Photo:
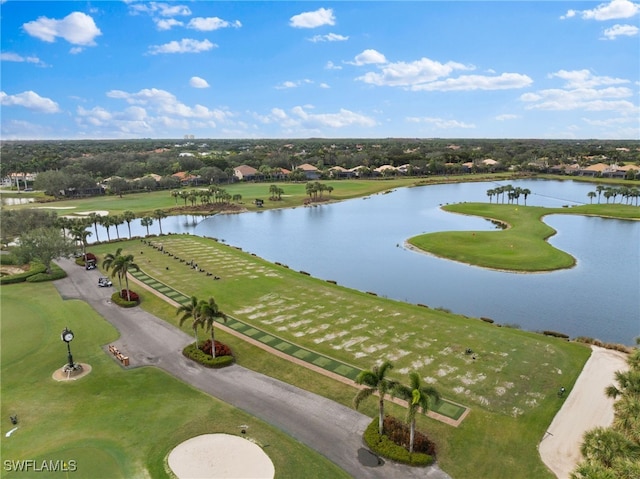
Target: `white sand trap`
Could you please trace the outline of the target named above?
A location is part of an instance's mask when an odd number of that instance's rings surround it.
[[[200,478],[217,479],[274,479],[275,470],[272,462],[262,448],[250,441],[241,437],[227,434],[207,434],[192,438],[176,446],[169,455],[168,460],[169,467],[179,479],[196,479]]]
[[[56,209],[63,210],[70,209],[74,209],[77,207],[73,206],[60,207],[50,206],[39,206],[38,209]]]
[[[107,216],[109,215],[109,211],[103,210],[99,210],[95,211],[89,211],[77,212],[74,214],[87,216],[90,215],[92,213],[94,213],[100,216]]]

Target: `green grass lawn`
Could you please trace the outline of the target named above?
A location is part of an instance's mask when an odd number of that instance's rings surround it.
[[[136,261],[145,272],[182,293],[204,299],[213,295],[223,311],[262,330],[308,349],[361,368],[370,368],[377,360],[388,359],[394,363],[393,377],[404,381],[409,371],[417,370],[424,381],[434,384],[445,397],[471,408],[469,415],[457,429],[423,417],[419,425],[434,438],[439,450],[438,460],[443,469],[457,478],[474,477],[510,478],[525,477],[552,477],[540,460],[536,447],[561,404],[555,393],[560,386],[571,388],[590,353],[586,346],[512,328],[499,327],[478,320],[419,306],[394,301],[341,287],[268,262],[224,244],[194,236],[170,235],[153,239],[163,244],[164,249],[188,261],[194,259],[200,267],[223,278],[217,281],[138,241],[93,246],[90,251],[101,255],[120,247],[134,255]],[[240,364],[319,393],[345,404],[350,404],[356,390],[270,356],[229,335],[220,335],[237,351]],[[143,307],[177,325],[175,309],[143,292]],[[463,353],[468,346],[476,352],[476,361]],[[389,406],[396,416],[403,417],[404,410]],[[365,410],[368,414],[375,415],[374,400]],[[186,323],[182,329],[191,333]]]
[[[74,460],[78,471],[69,473],[70,477],[94,479],[98,478],[170,477],[166,470],[166,458],[171,449],[184,440],[200,434],[218,432],[238,434],[240,424],[250,424],[249,435],[259,444],[270,445],[265,450],[275,464],[276,478],[312,477],[329,479],[349,476],[323,457],[276,429],[179,381],[155,368],[124,370],[100,347],[117,339],[117,331],[82,301],[62,301],[52,284],[20,284],[1,287],[2,338],[1,363],[1,414],[3,418],[1,453],[3,461],[36,460]],[[75,382],[63,384],[52,379],[52,373],[66,363],[66,348],[59,333],[67,326],[77,334],[71,346],[75,361],[91,364],[91,374]],[[18,414],[19,428],[8,438],[3,436],[12,426],[7,417]],[[8,472],[3,466],[2,478],[36,477],[32,473]],[[60,473],[41,473],[37,477],[65,477]]]
[[[626,205],[585,205],[569,208],[551,208],[516,205],[480,203],[460,203],[442,207],[446,211],[498,220],[509,225],[509,229],[493,231],[461,231],[429,233],[411,238],[407,241],[417,248],[444,258],[484,267],[504,270],[529,272],[554,270],[572,267],[576,260],[570,255],[550,245],[546,240],[556,232],[542,221],[545,215],[562,214],[594,215],[636,220],[640,219],[640,208]]]
[[[114,195],[67,200],[50,201],[46,203],[15,205],[6,208],[19,208],[48,207],[61,214],[72,216],[79,213],[94,211],[108,211],[110,215],[120,214],[128,210],[133,211],[139,217],[149,215],[156,209],[168,210],[172,208],[185,207],[184,201],[178,197],[177,201],[171,195],[171,189],[153,192],[126,194],[121,197]],[[231,195],[239,194],[243,197],[240,206],[254,212],[257,208],[252,201],[256,199],[264,199],[263,209],[285,208],[301,206],[308,197],[305,188],[306,182],[294,183],[290,182],[256,183],[240,182],[221,186]],[[400,187],[462,181],[471,181],[470,176],[460,176],[417,178],[413,177],[403,177],[373,180],[322,180],[321,183],[334,188],[331,193],[325,192],[323,197],[328,200],[337,201],[374,194]],[[284,190],[281,201],[269,201],[269,186],[275,184]],[[505,179],[505,175],[478,175],[473,177],[473,181]],[[42,193],[28,193],[39,201],[47,201]],[[206,189],[206,185],[192,188],[181,188],[186,191],[202,189]],[[20,197],[26,193],[16,194],[7,193],[7,195]],[[186,206],[191,206],[188,201]]]

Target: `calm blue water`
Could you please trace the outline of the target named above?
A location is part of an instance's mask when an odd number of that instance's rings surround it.
[[[498,323],[516,325],[529,330],[556,330],[573,336],[589,336],[606,341],[632,344],[640,332],[640,222],[562,215],[547,216],[546,222],[559,232],[549,242],[577,257],[577,265],[572,269],[540,274],[522,274],[493,271],[445,260],[405,249],[403,245],[407,238],[421,233],[448,230],[490,230],[495,228],[490,221],[442,212],[441,204],[465,201],[487,201],[486,191],[502,183],[463,183],[399,189],[389,193],[327,205],[209,217],[200,221],[191,217],[165,218],[162,223],[164,232],[185,232],[217,238],[273,262],[278,261],[296,270],[304,270],[319,278],[335,280],[342,285],[404,301],[449,309],[454,312],[476,317],[491,317]],[[565,181],[523,180],[508,183],[532,190],[527,200],[527,205],[552,206],[574,205],[590,202],[586,194],[596,188],[592,185]],[[132,225],[133,234],[145,235],[145,228]],[[155,223],[150,229],[151,234],[159,232]],[[122,236],[126,236],[126,226],[120,228]],[[100,238],[106,238],[105,233],[99,230]]]

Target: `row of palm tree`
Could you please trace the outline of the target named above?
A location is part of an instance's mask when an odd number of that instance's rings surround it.
[[[183,200],[185,207],[189,201],[192,207],[199,201],[203,205],[212,203],[221,204],[229,203],[230,201],[239,202],[242,200],[242,195],[238,194],[232,195],[222,188],[216,185],[212,185],[207,188],[209,189],[187,190],[172,190],[171,195],[175,200],[177,206],[179,198]]]
[[[406,420],[410,427],[409,452],[413,452],[415,434],[416,416],[419,411],[426,415],[431,405],[440,401],[440,394],[434,387],[422,384],[419,374],[415,372],[409,373],[409,385],[403,385],[395,380],[388,378],[387,373],[394,367],[391,362],[387,360],[369,370],[364,370],[359,373],[355,381],[365,387],[358,392],[353,400],[354,406],[357,410],[363,400],[374,394],[378,394],[378,430],[380,435],[384,435],[384,400],[387,395],[394,395],[408,402]]]
[[[627,205],[633,204],[635,199],[635,206],[638,206],[638,202],[640,197],[640,189],[637,187],[631,187],[623,186],[619,187],[598,185],[595,191],[588,192],[587,195],[592,203],[594,198],[597,196],[599,205],[601,201],[601,196],[604,196],[608,205],[611,198],[613,198],[612,202],[615,203],[616,198],[620,195],[620,205],[624,200]]]
[[[130,270],[139,271],[139,266],[134,261],[134,256],[131,254],[122,255],[122,248],[118,248],[114,254],[108,253],[105,257],[102,264],[106,271],[112,270],[111,277],[117,276],[119,287],[119,291],[122,291],[122,282],[124,279],[126,287],[127,301],[131,301],[131,293],[128,282],[128,273]]]
[[[305,186],[305,190],[307,195],[315,200],[319,199],[318,198],[318,194],[320,194],[320,199],[322,199],[324,191],[332,192],[334,188],[332,186],[323,184],[323,183],[316,181],[314,182],[307,182]]]
[[[615,376],[616,385],[612,385],[606,388],[605,392],[607,396],[617,400],[614,404],[614,420],[610,428],[598,427],[585,433],[581,450],[583,458],[571,475],[572,479],[610,478],[621,479],[636,479],[640,477],[640,349],[635,348],[626,360],[630,368],[625,371],[616,371]]]
[[[86,218],[79,218],[59,217],[56,222],[65,235],[70,234],[78,242],[82,242],[83,248],[86,248],[86,241],[87,237],[93,234],[85,230],[93,224],[96,241],[100,241],[98,234],[98,225],[102,226],[106,230],[108,241],[111,241],[110,228],[115,227],[118,241],[120,239],[119,226],[125,223],[127,224],[129,240],[132,238],[131,228],[131,224],[137,217],[135,213],[127,210],[121,214],[111,215],[100,215],[94,212],[90,213]],[[147,215],[140,217],[141,225],[147,228],[147,237],[150,233],[148,228],[157,220],[159,228],[159,234],[163,235],[161,220],[167,217],[167,213],[161,209],[156,209],[151,215]]]
[[[486,193],[492,203],[492,197],[496,195],[496,201],[497,203],[500,197],[502,200],[502,204],[504,204],[505,196],[506,195],[509,203],[516,201],[516,204],[519,204],[519,197],[522,196],[524,197],[524,202],[525,206],[528,195],[532,192],[527,188],[513,187],[511,184],[506,185],[487,190]]]
[[[176,315],[181,315],[179,322],[181,327],[186,320],[191,319],[191,324],[194,334],[196,346],[198,348],[198,340],[197,331],[199,327],[205,328],[211,333],[212,355],[215,359],[215,337],[214,324],[217,318],[225,322],[228,320],[226,314],[220,310],[214,298],[210,296],[208,300],[198,300],[197,296],[192,296],[189,302],[178,307],[176,311]]]

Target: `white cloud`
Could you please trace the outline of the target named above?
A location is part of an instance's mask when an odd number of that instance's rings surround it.
[[[178,20],[171,18],[167,19],[154,19],[157,29],[163,31],[170,30],[171,28],[184,25],[184,23]]]
[[[168,91],[154,88],[141,90],[136,93],[130,93],[119,90],[112,90],[106,93],[109,98],[122,99],[131,105],[141,106],[154,111],[163,115],[169,115],[174,117],[187,118],[213,119],[220,120],[227,118],[229,114],[221,110],[213,110],[201,105],[197,105],[190,107],[178,101],[176,97]]]
[[[210,50],[218,46],[206,39],[201,41],[185,38],[179,41],[174,41],[161,45],[153,45],[149,47],[149,53],[153,55],[164,53],[197,53]]]
[[[341,70],[343,66],[335,65],[332,61],[328,61],[325,66],[325,69],[330,70]]]
[[[558,77],[566,81],[566,88],[590,88],[599,86],[621,84],[629,83],[628,80],[603,76],[596,76],[586,69],[576,70],[571,71],[563,70],[547,75],[550,78]]]
[[[367,49],[360,53],[361,54],[356,55],[353,62],[346,62],[358,66],[369,64],[382,64],[387,63],[385,56],[381,53],[373,49]]]
[[[612,0],[611,2],[598,5],[596,8],[582,11],[570,10],[565,15],[561,17],[562,19],[571,18],[579,14],[584,19],[593,19],[599,21],[603,21],[616,19],[629,18],[634,16],[640,12],[640,4],[627,0]]]
[[[140,13],[144,13],[163,16],[163,17],[186,16],[191,15],[191,10],[186,5],[178,5],[159,2],[151,2],[147,3],[129,3],[129,9],[132,14]]]
[[[45,63],[41,61],[38,57],[32,56],[24,57],[18,54],[9,52],[5,52],[0,54],[0,61],[20,62],[33,63],[39,66],[45,66]]]
[[[629,37],[638,35],[639,31],[638,27],[634,25],[625,25],[617,24],[612,27],[605,29],[603,35],[603,39],[613,40],[620,36],[629,36]]]
[[[307,113],[302,106],[296,106],[291,110],[294,116],[299,120],[301,125],[305,128],[341,128],[354,125],[369,127],[374,127],[377,123],[373,118],[341,108],[338,113],[313,114]]]
[[[444,64],[427,58],[423,58],[409,63],[405,62],[388,63],[382,67],[380,72],[369,72],[362,76],[355,79],[371,84],[382,86],[406,86],[415,87],[421,84],[434,81],[439,78],[447,76],[456,70],[468,70],[474,68],[455,62],[448,62]]]
[[[238,28],[242,26],[238,20],[232,23],[217,17],[197,17],[190,20],[187,26],[188,28],[193,29],[200,31],[212,31],[217,30],[222,28],[233,27]]]
[[[473,124],[466,123],[455,120],[448,120],[440,118],[426,117],[407,117],[406,121],[413,123],[424,123],[432,125],[440,129],[446,129],[459,128],[470,129],[477,127]]]
[[[292,81],[285,81],[275,87],[277,89],[286,89],[295,88],[300,86],[304,84],[312,84],[313,82],[312,80],[308,79],[302,79],[304,80]]]
[[[330,85],[326,83],[322,82],[324,83],[320,83],[320,88],[327,89],[331,88],[330,87]]]
[[[314,28],[326,25],[335,25],[335,17],[332,9],[319,8],[318,10],[310,12],[304,12],[300,14],[292,16],[290,19],[290,26],[297,28]]]
[[[200,77],[194,76],[190,79],[189,83],[191,87],[198,88],[208,88],[209,86],[208,82],[204,79]]]
[[[485,90],[497,90],[521,88],[527,87],[533,83],[532,79],[526,75],[514,73],[504,73],[497,76],[471,75],[463,75],[459,77],[419,84],[411,86],[411,90],[416,91],[462,91]]]
[[[43,113],[56,113],[60,111],[58,104],[49,98],[45,98],[32,91],[27,91],[14,95],[7,95],[3,90],[0,94],[0,104],[4,106],[21,106],[27,109]]]
[[[24,30],[30,35],[46,42],[54,42],[57,36],[62,38],[71,44],[89,46],[95,45],[95,38],[103,33],[97,27],[92,17],[81,12],[73,12],[60,20],[52,19],[45,17],[40,17],[36,20],[23,24]]]
[[[347,41],[350,37],[332,33],[322,35],[316,35],[308,39],[310,41],[315,43],[320,42],[328,42],[343,41]]]

